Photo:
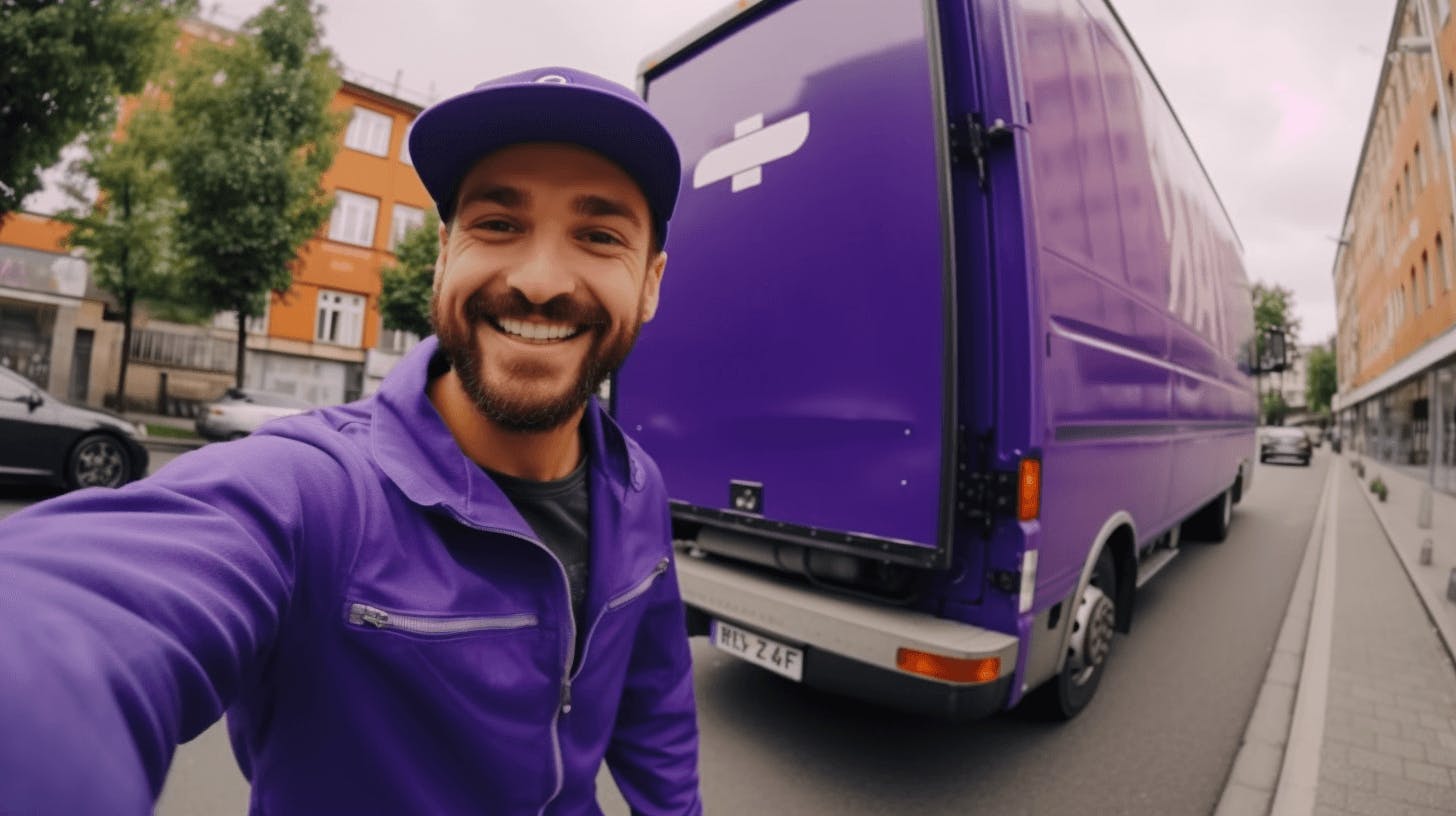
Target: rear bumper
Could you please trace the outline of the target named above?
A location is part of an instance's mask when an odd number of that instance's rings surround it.
[[[923,613],[817,591],[792,580],[754,572],[703,559],[680,557],[676,563],[684,600],[695,612],[749,629],[804,649],[803,680],[807,685],[907,711],[949,719],[966,719],[989,715],[1005,707],[1019,646],[1016,637]],[[904,672],[896,666],[897,650],[903,647],[959,658],[1001,658],[1002,676],[989,683],[951,683]]]

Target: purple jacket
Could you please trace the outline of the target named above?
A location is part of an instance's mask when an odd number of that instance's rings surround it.
[[[252,786],[252,814],[596,814],[594,778],[604,757],[633,811],[649,814],[698,814],[697,735],[688,643],[671,552],[666,494],[656,465],[592,403],[586,414],[592,514],[588,628],[573,674],[566,677],[575,634],[564,571],[483,471],[463,455],[425,395],[427,366],[436,345],[432,338],[413,350],[369,400],[277,421],[250,437],[181,456],[155,476],[119,490],[87,490],[39,504],[0,523],[0,813],[150,814],[177,744],[198,735],[226,711],[235,750]]]

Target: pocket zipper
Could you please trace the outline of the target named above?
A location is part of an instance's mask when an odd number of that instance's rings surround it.
[[[379,629],[389,629],[413,634],[432,635],[450,635],[491,630],[504,630],[533,627],[539,623],[536,615],[527,613],[499,616],[439,617],[399,614],[364,604],[356,603],[350,605],[348,619],[354,625],[369,625]]]
[[[663,558],[656,565],[653,571],[631,589],[609,601],[606,608],[610,610],[614,610],[628,603],[648,591],[655,580],[665,572],[669,562],[668,558]]]

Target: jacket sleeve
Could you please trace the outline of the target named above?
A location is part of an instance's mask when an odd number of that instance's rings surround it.
[[[301,516],[298,488],[304,477],[284,464],[303,446],[289,440],[262,438],[209,448],[181,456],[158,475],[118,490],[89,489],[37,504],[0,522],[0,769],[0,812],[34,814],[149,814],[161,789],[176,745],[194,737],[219,718],[249,676],[265,660],[289,603],[295,567],[294,528]]]
[[[606,759],[615,780],[632,813],[647,816],[702,814],[698,774],[698,738],[690,653],[683,606],[674,568],[669,568],[652,592],[652,604],[645,612],[633,649],[628,675]]]

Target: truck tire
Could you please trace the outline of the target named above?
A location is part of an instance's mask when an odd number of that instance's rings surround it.
[[[1034,713],[1053,720],[1070,720],[1087,707],[1096,692],[1109,657],[1116,624],[1117,575],[1110,547],[1104,547],[1099,555],[1088,584],[1077,600],[1069,625],[1073,630],[1069,633],[1066,658],[1061,671],[1032,693],[1027,701]]]

